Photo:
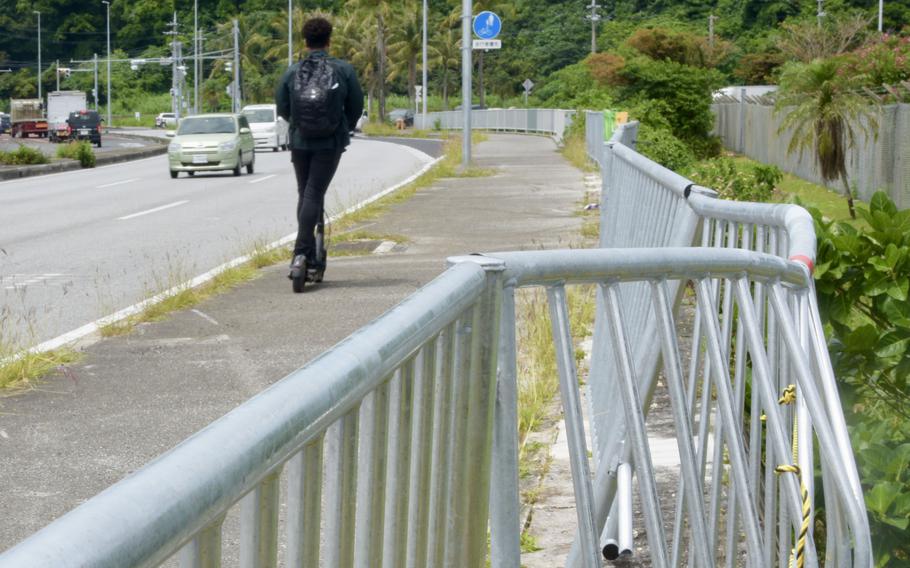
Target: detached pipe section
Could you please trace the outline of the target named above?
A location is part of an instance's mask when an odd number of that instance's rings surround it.
[[[619,557],[631,556],[633,552],[632,485],[632,469],[629,463],[622,463],[619,467],[617,475],[618,491],[618,525],[619,547]]]
[[[632,469],[630,463],[621,463],[617,469],[617,492],[602,537],[602,553],[605,559],[611,561],[632,556],[634,544],[632,502],[633,497],[632,488]]]

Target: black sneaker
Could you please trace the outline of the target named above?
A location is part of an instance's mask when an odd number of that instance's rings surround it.
[[[299,277],[301,271],[305,270],[306,264],[306,259],[305,255],[299,254],[300,255],[295,255],[289,267],[289,271],[288,278],[293,280],[295,277]]]

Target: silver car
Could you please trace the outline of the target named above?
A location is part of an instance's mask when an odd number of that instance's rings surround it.
[[[245,166],[249,174],[253,174],[255,161],[255,142],[248,122],[245,116],[238,114],[206,114],[188,117],[182,120],[174,138],[168,147],[169,168],[171,177],[176,178],[180,172],[186,172],[191,176],[198,172],[229,170],[236,176],[241,175],[241,168]]]

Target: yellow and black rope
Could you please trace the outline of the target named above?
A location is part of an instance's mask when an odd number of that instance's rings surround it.
[[[781,465],[775,468],[775,472],[779,474],[786,473],[794,473],[799,481],[802,503],[802,520],[794,551],[791,556],[791,564],[797,568],[803,568],[805,560],[805,547],[811,516],[811,502],[807,488],[803,481],[798,463],[798,424],[796,416],[794,416],[793,425],[793,465],[787,464]],[[796,403],[796,386],[791,384],[785,388],[778,402],[782,405]]]

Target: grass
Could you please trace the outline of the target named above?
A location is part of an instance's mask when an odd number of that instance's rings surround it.
[[[852,220],[849,215],[846,199],[843,195],[820,185],[810,182],[791,174],[784,172],[784,176],[775,193],[774,202],[792,202],[797,201],[805,206],[818,209],[822,215],[832,220],[850,222],[857,226],[865,224],[861,219]],[[744,156],[735,156],[734,161],[738,167],[759,163]],[[868,205],[855,199],[855,206],[857,210],[868,210]]]
[[[519,382],[518,389],[519,438],[524,453],[528,434],[537,429],[546,421],[550,411],[549,407],[558,392],[559,386],[556,358],[549,315],[548,301],[544,290],[538,288],[520,289],[516,295],[516,307],[519,350],[518,365]],[[569,287],[567,295],[572,337],[579,340],[589,335],[593,327],[595,305],[594,286]]]
[[[0,386],[0,390],[9,390],[26,388],[39,378],[47,375],[54,371],[79,361],[83,355],[69,348],[62,348],[40,353],[34,353],[0,343]]]
[[[592,163],[587,154],[586,143],[584,132],[577,130],[573,130],[568,137],[565,138],[561,150],[562,155],[574,166],[584,172],[588,173],[597,171],[596,165]]]
[[[411,128],[400,130],[393,125],[386,122],[366,122],[363,126],[363,133],[368,136],[397,137],[429,138],[433,136],[429,130],[419,130]],[[438,132],[435,136],[438,137]]]

